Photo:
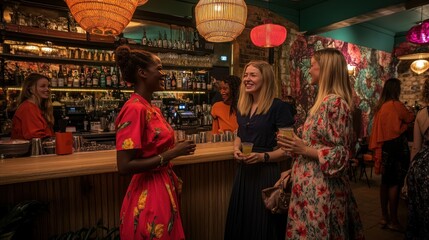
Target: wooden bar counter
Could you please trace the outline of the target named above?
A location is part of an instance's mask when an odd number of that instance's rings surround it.
[[[0,160],[0,205],[13,205],[25,200],[38,200],[49,204],[49,212],[43,214],[36,219],[31,239],[47,239],[54,235],[78,230],[84,227],[92,227],[101,219],[104,226],[110,228],[119,226],[119,210],[131,176],[122,176],[117,173],[116,156],[116,150],[76,153],[62,156],[50,155],[36,157],[14,158]],[[231,141],[224,143],[214,143],[198,144],[194,154],[177,158],[172,161],[176,173],[184,182],[181,200],[181,214],[187,239],[223,239],[223,234],[226,215],[236,164],[232,157],[233,149]]]

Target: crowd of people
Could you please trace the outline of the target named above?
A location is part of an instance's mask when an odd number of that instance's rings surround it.
[[[296,113],[295,100],[290,97],[281,101],[272,65],[264,61],[251,61],[244,68],[241,78],[231,75],[219,80],[219,95],[221,99],[212,106],[213,127],[211,131],[215,134],[230,131],[236,134],[233,146],[233,157],[238,165],[233,183],[225,226],[224,239],[365,239],[356,201],[351,189],[347,173],[356,139],[353,130],[353,90],[349,79],[346,60],[339,50],[327,48],[315,52],[311,58],[310,76],[312,85],[318,85],[318,93],[303,125],[294,126]],[[193,154],[197,146],[191,141],[175,142],[173,129],[164,118],[159,108],[150,103],[153,92],[163,90],[165,76],[160,59],[155,54],[142,50],[133,50],[125,45],[116,49],[116,61],[124,80],[133,84],[134,92],[123,106],[115,122],[116,130],[117,167],[120,174],[133,174],[120,210],[120,239],[185,239],[180,213],[180,201],[181,181],[175,174],[170,161],[179,156]],[[377,105],[374,110],[374,118],[369,140],[369,148],[373,153],[376,174],[381,174],[380,197],[381,214],[380,227],[405,232],[407,239],[428,239],[429,233],[429,107],[421,109],[416,116],[400,101],[401,81],[395,78],[386,80]],[[44,138],[53,136],[54,119],[48,77],[33,73],[25,79],[18,101],[19,105],[13,118],[12,139]],[[284,177],[285,170],[281,163],[292,166],[292,191],[288,215],[273,214],[264,207],[261,196],[262,189],[272,186]],[[398,220],[399,193],[405,181],[408,191],[408,223],[404,228]],[[407,127],[414,121],[413,145],[410,152],[406,135]],[[277,135],[280,127],[298,127],[292,136]],[[429,104],[429,80],[426,80],[423,92],[424,101]],[[244,152],[244,143],[252,143],[251,153]]]

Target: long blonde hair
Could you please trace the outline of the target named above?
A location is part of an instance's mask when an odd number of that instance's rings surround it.
[[[339,50],[332,48],[327,48],[316,51],[313,56],[314,60],[318,63],[320,68],[319,81],[319,88],[317,96],[315,102],[313,106],[309,112],[311,116],[316,113],[325,97],[330,94],[334,94],[339,96],[343,98],[347,103],[352,110],[353,106],[353,100],[352,87],[349,78],[347,68],[347,64],[345,59],[343,55]]]
[[[255,114],[263,114],[267,113],[272,104],[275,97],[277,97],[278,93],[277,89],[278,89],[277,85],[275,81],[273,69],[271,65],[264,61],[250,61],[244,68],[242,78],[242,82],[240,88],[240,93],[237,106],[239,111],[241,115],[246,116],[250,115],[251,108],[254,100],[252,95],[246,92],[244,83],[243,79],[246,71],[249,66],[252,66],[258,69],[261,73],[262,86],[259,95],[259,102]]]
[[[43,75],[36,73],[30,73],[25,79],[22,85],[20,94],[18,98],[18,106],[25,101],[33,97],[34,95],[36,105],[40,108],[43,114],[43,116],[51,128],[54,124],[53,108],[51,99],[50,95],[48,99],[42,99],[36,94],[32,94],[37,91],[36,90],[38,80],[45,78],[49,81],[49,78]]]

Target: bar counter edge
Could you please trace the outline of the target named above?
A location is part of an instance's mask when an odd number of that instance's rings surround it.
[[[116,154],[116,150],[104,150],[106,151],[80,152],[67,155],[45,155],[34,157],[12,158],[0,160],[0,185],[36,181],[57,178],[70,177],[94,174],[117,172]],[[220,143],[211,143],[197,144],[196,152],[192,155],[182,156],[172,160],[173,166],[228,160],[232,160],[233,148],[233,142],[224,142]]]

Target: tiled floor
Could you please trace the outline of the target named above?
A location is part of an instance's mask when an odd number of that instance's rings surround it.
[[[357,202],[359,211],[364,228],[365,236],[367,240],[404,240],[404,234],[396,232],[386,229],[381,229],[378,223],[381,218],[381,213],[379,199],[379,188],[381,180],[381,176],[373,175],[372,178],[369,176],[370,185],[370,189],[367,184],[366,179],[362,178],[362,180],[357,180],[357,182],[351,181],[353,192]],[[399,212],[400,223],[404,226],[406,226],[407,214],[407,207],[405,202],[401,200],[398,212]],[[368,175],[369,173],[369,168],[368,170]]]

